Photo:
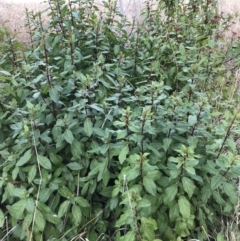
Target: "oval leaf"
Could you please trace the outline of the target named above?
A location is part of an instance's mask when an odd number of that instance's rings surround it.
[[[72,213],[74,220],[76,224],[80,224],[81,222],[82,217],[82,213],[80,207],[76,205],[73,205],[72,208]]]
[[[178,201],[179,210],[183,217],[184,218],[189,219],[191,214],[191,207],[190,203],[184,196],[180,196],[179,200]]]
[[[72,143],[74,139],[74,137],[71,130],[69,129],[67,129],[64,133],[63,135],[65,140],[70,144],[72,144]]]
[[[183,187],[184,191],[188,194],[189,198],[191,198],[193,194],[193,192],[195,188],[195,186],[192,180],[186,177],[183,177],[182,180]]]
[[[218,175],[214,176],[211,180],[211,188],[214,190],[220,186],[223,182],[223,177],[221,175]]]
[[[31,152],[31,148],[30,150],[26,151],[22,157],[20,158],[16,164],[16,166],[21,166],[28,162],[30,159],[32,155]]]
[[[49,159],[46,157],[39,155],[38,154],[38,159],[40,164],[43,168],[48,169],[50,170],[52,167],[52,165]]]
[[[143,179],[143,184],[147,192],[154,196],[156,195],[156,192],[157,190],[155,182],[149,177],[147,176],[146,175]]]
[[[93,125],[90,119],[91,118],[86,118],[86,120],[84,122],[84,131],[89,138],[92,134],[93,130]]]
[[[67,167],[71,170],[81,170],[83,167],[78,163],[75,162],[67,164]]]
[[[121,151],[119,155],[119,160],[120,164],[123,164],[124,160],[125,162],[126,157],[129,152],[129,148],[127,144]]]

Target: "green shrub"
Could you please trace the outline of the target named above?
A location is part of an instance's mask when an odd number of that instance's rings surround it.
[[[51,22],[45,27],[42,22],[41,13],[29,15],[29,30],[32,40],[29,48],[18,54],[17,65],[10,57],[14,52],[10,45],[0,57],[4,67],[0,72],[3,89],[0,116],[0,155],[1,177],[0,181],[1,207],[0,215],[1,237],[6,240],[75,240],[87,237],[90,241],[101,240],[139,240],[143,241],[172,240],[182,240],[188,237],[205,240],[211,232],[221,233],[219,219],[232,216],[238,200],[237,187],[233,180],[240,175],[239,155],[235,140],[239,136],[238,91],[235,87],[234,72],[239,66],[238,56],[240,52],[238,37],[234,35],[229,44],[218,38],[232,21],[222,16],[216,16],[217,11],[209,1],[193,1],[201,5],[202,11],[198,11],[193,3],[182,5],[159,4],[155,11],[148,2],[142,14],[143,22],[139,25],[129,22],[117,11],[115,2],[104,2],[107,12],[101,12],[91,1],[76,1],[67,3],[63,1],[51,0],[49,4]]]

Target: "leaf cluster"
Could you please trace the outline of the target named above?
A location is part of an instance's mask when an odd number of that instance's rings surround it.
[[[90,1],[72,1],[50,0],[48,11],[50,22],[45,26],[41,13],[27,13],[27,24],[31,38],[31,44],[25,49],[10,45],[0,52],[1,62],[0,78],[3,87],[0,106],[0,189],[1,203],[0,218],[1,236],[10,240],[75,240],[86,237],[90,240],[143,241],[182,240],[188,237],[206,240],[206,235],[216,229],[219,218],[233,215],[238,200],[237,185],[233,182],[240,174],[239,150],[235,140],[239,135],[238,91],[234,82],[234,70],[240,66],[237,59],[240,52],[239,39],[234,35],[229,45],[218,37],[229,27],[230,17],[218,16],[214,4],[209,1],[193,1],[187,4],[174,5],[172,1],[163,1],[154,9],[148,1],[142,13],[143,23],[129,22],[118,12],[116,2],[103,2],[107,11],[103,12]],[[195,2],[199,3],[204,12],[196,8]]]

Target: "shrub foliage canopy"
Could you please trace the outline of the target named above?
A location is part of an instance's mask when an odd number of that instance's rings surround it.
[[[0,124],[0,192],[1,196],[0,225],[0,236],[5,240],[78,240],[86,238],[90,240],[142,241],[181,240],[187,237],[207,240],[207,234],[221,232],[218,228],[219,217],[225,219],[233,214],[238,200],[237,185],[233,182],[240,174],[239,153],[236,140],[240,134],[237,84],[234,74],[239,66],[240,47],[238,37],[234,33],[229,43],[224,41],[221,36],[231,23],[233,16],[219,15],[213,2],[196,0],[184,5],[174,1],[161,1],[153,7],[148,1],[141,15],[141,24],[134,20],[130,22],[118,12],[115,2],[104,2],[105,11],[101,11],[90,1],[72,1],[50,0],[48,12],[49,22],[46,26],[41,13],[27,13],[27,26],[32,40],[27,47],[15,40],[5,28],[1,29],[0,36],[3,40],[0,51],[0,79],[1,83]]]

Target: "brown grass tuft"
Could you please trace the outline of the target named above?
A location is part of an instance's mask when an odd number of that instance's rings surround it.
[[[28,31],[24,28],[25,20],[25,10],[26,8],[30,11],[38,12],[46,8],[49,5],[46,3],[41,3],[36,0],[28,1],[24,0],[19,3],[15,3],[14,1],[8,0],[2,0],[0,7],[0,26],[3,25],[10,28],[11,32],[17,32],[19,33],[18,37],[20,40],[27,41],[29,40],[29,36],[26,32]],[[139,18],[141,10],[145,3],[145,0],[118,0],[119,5],[119,9],[126,15],[129,20],[135,17]],[[218,0],[219,12],[223,12],[226,16],[227,13],[234,13],[236,12],[240,13],[240,4],[239,0]],[[229,30],[229,34],[234,33],[240,33],[240,27],[239,23],[235,23]],[[98,5],[100,9],[104,8],[101,0],[96,0],[96,4]]]

